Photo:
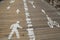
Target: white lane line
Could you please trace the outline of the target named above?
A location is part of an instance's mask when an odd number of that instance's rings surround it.
[[[26,21],[30,21],[31,19],[30,18],[26,18]]]
[[[24,5],[25,9],[27,6],[27,4],[25,2]]]
[[[41,10],[45,15],[46,13],[44,9]]]
[[[24,8],[26,14],[27,12],[28,14],[28,8]]]
[[[22,0],[25,2],[26,2],[26,0]]]
[[[28,12],[26,13],[24,14],[29,17],[30,16]]]
[[[17,8],[16,13],[19,14],[20,12],[19,8],[18,10]]]
[[[28,24],[28,27],[32,27],[33,25],[32,24]]]
[[[33,23],[31,21],[27,21],[28,25],[29,24]]]
[[[34,29],[33,28],[29,28],[27,29],[28,33],[29,36],[34,34],[34,30],[33,32]]]
[[[28,8],[24,8],[26,12],[27,10],[28,12]]]
[[[28,17],[30,16],[28,12],[28,8],[27,5],[26,0],[22,0],[25,2],[24,5],[25,10],[25,14],[27,17],[26,16],[27,25],[28,27],[32,27],[33,26],[30,18]],[[35,40],[35,36],[34,33],[33,28],[28,29],[30,28],[27,29],[28,32],[29,40]]]
[[[28,7],[26,1],[27,0],[23,0],[24,4],[25,13],[26,17],[27,25],[29,27],[33,26],[32,25],[31,19],[29,18],[30,16],[28,11]]]
[[[8,10],[12,7],[8,6],[7,9]]]
[[[9,3],[11,4],[15,2],[15,0],[11,0]]]
[[[35,38],[34,29],[32,28],[28,28],[27,31],[28,31],[28,35],[30,39],[31,40],[35,40]]]

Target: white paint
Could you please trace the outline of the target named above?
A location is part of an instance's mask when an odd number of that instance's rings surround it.
[[[26,0],[22,0],[25,2],[26,2]]]
[[[15,0],[11,0],[10,2],[11,4],[15,2]]]
[[[20,12],[19,8],[18,10],[17,8],[16,13],[19,14]]]
[[[34,8],[36,8],[34,4],[33,7]]]
[[[23,0],[24,2],[25,13],[26,17],[27,25],[28,27],[32,27],[33,26],[30,18],[28,17],[30,16],[28,12],[28,8],[27,5],[26,0]],[[28,30],[27,28],[29,38],[31,39],[29,40],[35,40],[35,36],[34,33],[33,28],[29,28]]]
[[[26,16],[26,18],[29,18],[31,16]]]
[[[28,12],[24,14],[27,16],[28,18],[30,16]]]
[[[26,19],[28,26],[28,27],[32,26],[31,22],[32,23],[30,18],[28,17],[30,16],[28,12],[28,8],[27,5],[26,0],[22,0],[24,1],[24,7],[25,11]],[[30,23],[30,24],[29,25],[29,23]]]
[[[28,5],[24,4],[25,7],[23,8],[27,8],[27,6]]]
[[[12,7],[8,6],[7,9],[8,10]]]
[[[28,31],[28,35],[30,39],[31,40],[35,40],[34,29],[32,28],[28,28],[27,31]]]
[[[52,23],[48,21],[48,26],[51,28],[53,28],[53,24]]]
[[[34,9],[35,8],[36,8],[34,4],[34,1],[29,1],[29,3],[31,3]]]
[[[27,31],[28,31],[28,35],[34,35],[34,33],[33,28],[28,28]]]
[[[28,24],[28,27],[32,27],[33,25],[32,24]]]
[[[19,33],[17,28],[21,28],[23,27],[19,26],[19,21],[17,21],[17,22],[11,25],[10,29],[12,29],[12,30],[8,38],[9,39],[11,39],[14,32],[15,33],[16,33],[17,38],[20,38]]]
[[[24,5],[25,9],[27,6],[27,4],[25,2]]]
[[[27,10],[28,12],[28,8],[24,8],[26,12]]]
[[[31,24],[32,22],[31,21],[27,21],[27,24]]]
[[[49,17],[47,16],[49,15],[46,15],[48,22],[49,27],[52,28],[53,28],[53,22],[51,18]]]
[[[59,23],[55,21],[54,20],[54,25],[56,25],[56,27],[60,27]]]
[[[46,14],[45,10],[42,9],[41,11],[45,14]]]
[[[31,19],[30,18],[26,18],[26,21],[31,21]]]
[[[59,22],[58,24],[55,20],[54,22],[49,16],[48,18],[48,14],[47,16],[48,24],[50,28],[53,28],[55,24],[56,27],[60,27]]]

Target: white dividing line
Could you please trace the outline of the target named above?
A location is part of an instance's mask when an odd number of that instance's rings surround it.
[[[28,24],[28,27],[32,27],[33,25],[32,24]]]
[[[32,19],[28,17],[30,17],[30,15],[28,11],[28,7],[26,1],[27,0],[23,0],[24,2],[24,6],[26,18],[28,29],[27,28],[29,38],[31,39],[29,40],[35,40],[35,36],[34,33],[33,28],[28,28],[31,27],[33,26],[31,20]]]
[[[19,14],[20,12],[19,8],[18,10],[17,8],[16,13]]]
[[[46,13],[44,9],[41,10],[45,15]]]
[[[30,16],[26,16],[26,19],[31,16],[29,15]]]
[[[28,8],[26,0],[23,0],[24,4],[25,13],[26,17],[27,25],[28,27],[32,27],[33,26],[31,20],[32,19],[28,17],[30,17],[29,11],[28,13]]]
[[[28,33],[29,36],[34,34],[34,30],[33,32],[34,29],[33,28],[29,28],[27,29]]]
[[[29,13],[27,13],[29,12],[25,13],[26,17],[30,17]]]
[[[33,26],[31,21],[31,18],[29,18],[30,15],[29,15],[28,8],[26,2],[25,2],[25,5],[24,8],[25,8],[25,15],[26,15],[27,26],[28,26],[27,32],[28,31],[28,36],[29,36],[30,40],[35,40],[35,35],[34,35],[34,31],[33,31],[34,30],[33,28],[28,28]],[[23,0],[26,1],[26,0]],[[26,7],[26,8],[25,7]]]
[[[34,29],[33,28],[29,28],[27,29],[30,40],[35,40],[35,39]]]
[[[12,7],[8,6],[7,9],[8,10]]]
[[[25,2],[24,5],[25,9],[27,6],[27,4]]]
[[[28,12],[28,8],[24,8],[26,12],[27,10]]]
[[[27,21],[28,25],[29,24],[33,23],[31,21]]]
[[[15,2],[15,0],[11,0],[9,3],[11,4]]]
[[[26,18],[26,21],[31,21],[31,19],[30,18]]]
[[[22,1],[26,3],[26,0],[24,0]]]

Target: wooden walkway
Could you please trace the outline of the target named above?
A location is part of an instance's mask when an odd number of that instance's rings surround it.
[[[50,28],[49,27],[47,23],[47,20],[46,15],[43,14],[41,10],[41,9],[45,9],[46,11],[47,15],[49,15],[49,17],[50,17],[54,20],[58,22],[60,25],[60,15],[59,17],[55,11],[55,9],[46,3],[46,4],[40,0],[34,0],[34,4],[36,7],[37,8],[33,8],[31,4],[28,2],[30,0],[27,0],[28,10],[29,8],[28,12],[29,10],[31,20],[32,22],[33,27],[31,28],[34,28],[34,32],[35,34],[36,40],[60,40],[60,28],[56,27],[52,28],[54,29]],[[14,36],[13,34],[12,40],[29,40],[29,38],[27,34],[29,33],[26,31],[27,27],[26,17],[25,13],[23,0],[15,0],[15,2],[11,4],[10,3],[9,4],[10,0],[4,0],[4,2],[2,3],[0,3],[0,40],[8,40],[8,36],[11,31],[10,29],[10,25],[14,23],[19,20],[20,21],[20,25],[24,28],[23,29],[19,29],[20,37],[20,39],[17,39],[14,33]],[[20,9],[20,13],[18,15],[16,12],[17,9]],[[7,9],[8,6],[12,7],[8,10]],[[47,6],[46,7],[46,5],[47,5]],[[42,6],[43,6],[43,7],[42,8]],[[44,7],[45,5],[45,8]],[[51,12],[51,10],[52,10],[52,11]]]

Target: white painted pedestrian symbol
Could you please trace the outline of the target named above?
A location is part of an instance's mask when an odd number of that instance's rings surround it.
[[[16,33],[17,38],[20,38],[18,30],[18,28],[23,28],[20,26],[19,25],[20,22],[18,20],[17,22],[11,25],[10,29],[12,30],[8,37],[8,39],[11,39],[14,32],[15,33]]]
[[[35,40],[35,38],[34,29],[32,28],[28,28],[27,31],[28,31],[28,35],[30,39],[31,40]]]

